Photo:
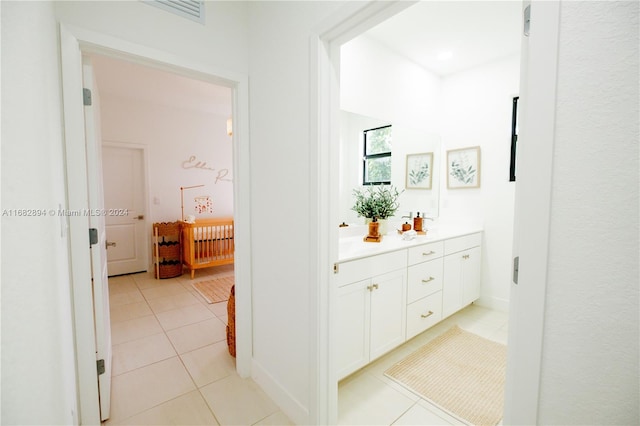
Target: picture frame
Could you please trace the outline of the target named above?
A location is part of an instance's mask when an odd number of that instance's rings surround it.
[[[408,154],[406,157],[406,165],[405,188],[408,189],[432,189],[433,169],[433,152],[425,152],[427,153]]]
[[[456,149],[447,151],[447,189],[456,189],[479,188],[481,175],[481,151],[479,146]]]

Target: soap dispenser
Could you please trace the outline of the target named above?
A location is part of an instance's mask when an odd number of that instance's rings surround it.
[[[424,218],[420,217],[420,212],[418,212],[416,217],[414,219],[414,223],[413,227],[416,232],[422,232],[423,230],[423,219]]]

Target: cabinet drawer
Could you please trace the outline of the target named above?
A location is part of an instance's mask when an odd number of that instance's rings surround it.
[[[411,303],[417,300],[427,296],[442,289],[443,281],[443,258],[433,260],[408,267],[408,284],[407,303]]]
[[[400,269],[406,268],[407,264],[407,253],[405,249],[396,251],[345,262],[338,264],[338,271],[336,279],[338,287],[354,282],[366,279],[376,275],[379,275]]]
[[[442,292],[438,292],[412,303],[407,308],[407,323],[406,327],[407,333],[407,340],[436,324],[442,319]]]
[[[426,261],[438,258],[443,256],[444,249],[443,248],[443,242],[441,241],[431,243],[409,248],[408,251],[408,265],[412,265]]]
[[[462,251],[473,247],[480,246],[482,238],[482,233],[476,233],[460,237],[454,238],[449,239],[444,242],[444,251],[445,255]]]

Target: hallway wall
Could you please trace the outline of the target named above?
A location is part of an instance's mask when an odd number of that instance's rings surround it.
[[[2,198],[1,337],[2,354],[0,424],[75,424],[78,420],[70,279],[66,218],[58,216],[58,210],[66,206],[64,171],[64,144],[62,136],[60,78],[58,62],[57,31],[52,3],[43,2],[1,2],[2,102],[2,155],[1,162]],[[45,215],[32,215],[38,210]]]

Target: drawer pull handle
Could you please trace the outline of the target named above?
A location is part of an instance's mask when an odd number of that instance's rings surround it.
[[[379,288],[379,285],[378,284],[374,284],[366,287],[370,291],[372,291]]]
[[[428,283],[436,279],[433,277],[429,277],[429,278],[425,280],[425,279],[420,280],[423,282],[421,283]]]
[[[427,318],[434,314],[434,312],[429,310],[427,314],[421,314],[421,318]]]
[[[422,255],[424,256],[428,256],[432,255],[436,253],[436,252],[432,250],[428,252],[423,252]]]

